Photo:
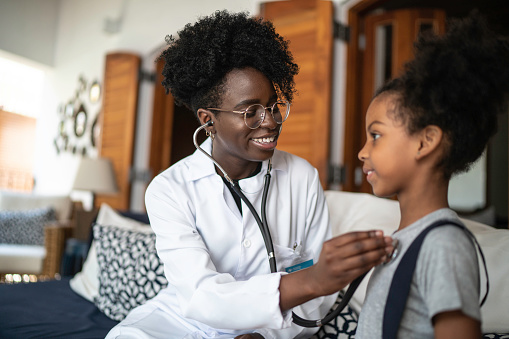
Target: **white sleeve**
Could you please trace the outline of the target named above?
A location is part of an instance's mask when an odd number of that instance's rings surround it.
[[[259,275],[245,281],[236,281],[232,275],[225,273],[218,273],[211,259],[206,245],[191,220],[189,207],[181,203],[184,199],[182,191],[174,192],[170,184],[162,178],[156,178],[148,187],[145,199],[151,225],[156,235],[156,246],[160,259],[164,263],[166,277],[176,292],[181,311],[185,317],[196,320],[216,328],[244,329],[265,328],[279,329],[290,325],[291,320],[289,316],[283,316],[279,306],[279,285],[281,273]]]

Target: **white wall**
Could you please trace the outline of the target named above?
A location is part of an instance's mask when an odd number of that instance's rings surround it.
[[[109,51],[127,51],[136,53],[143,58],[143,68],[150,69],[153,65],[153,60],[165,43],[164,39],[167,34],[174,34],[186,24],[195,21],[201,16],[210,14],[216,10],[227,9],[234,11],[248,11],[255,15],[258,11],[260,0],[216,0],[212,1],[190,0],[183,2],[179,0],[154,0],[150,1],[134,0],[22,0],[16,1],[0,0],[0,52],[4,56],[14,53],[35,61],[40,54],[46,56],[42,63],[54,66],[47,69],[47,87],[42,115],[37,126],[37,144],[35,166],[36,192],[45,193],[70,193],[79,157],[67,152],[57,155],[53,143],[57,130],[59,119],[57,111],[60,104],[64,104],[75,95],[80,74],[89,81],[96,79],[102,82],[105,56]],[[151,113],[151,86],[142,83],[139,104],[139,113],[143,118],[138,120],[135,165],[140,171],[147,167],[147,152],[149,140],[150,119],[144,119]],[[143,209],[143,183],[135,183],[133,190],[134,195],[132,207],[137,210]],[[88,104],[89,124],[94,120],[101,103],[94,105]],[[118,33],[109,33],[105,28],[107,23],[118,24]],[[2,21],[17,25],[8,29],[2,25]],[[50,35],[52,24],[56,29],[56,34]],[[3,19],[15,17],[8,22]]]
[[[13,54],[35,61],[44,65],[53,66],[56,40],[57,23],[60,0],[0,0],[0,49]]]

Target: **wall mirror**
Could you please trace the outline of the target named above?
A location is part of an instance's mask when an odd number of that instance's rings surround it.
[[[91,103],[95,103],[99,101],[101,94],[101,87],[98,81],[94,81],[91,85],[89,91],[89,99]]]
[[[75,115],[74,120],[74,132],[77,137],[82,137],[86,129],[87,123],[87,113],[83,104],[81,104],[78,110]]]

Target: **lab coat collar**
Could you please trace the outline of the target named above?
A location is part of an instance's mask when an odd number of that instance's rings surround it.
[[[189,158],[189,177],[192,182],[212,175],[217,175],[214,164],[211,160],[200,151],[196,150]],[[262,167],[259,173],[252,177],[240,180],[239,183],[244,193],[256,193],[262,189],[263,189],[263,183],[264,177],[267,171],[268,160],[262,162]],[[272,168],[271,175],[274,176],[275,171],[281,171],[288,172],[288,164],[283,152],[276,149],[272,158]],[[200,146],[210,155],[212,148],[212,143],[210,138],[207,138]]]

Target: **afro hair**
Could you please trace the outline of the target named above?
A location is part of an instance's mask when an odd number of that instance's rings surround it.
[[[247,12],[235,13],[230,13],[226,11],[218,11],[213,14],[202,18],[193,24],[188,24],[174,36],[167,36],[166,40],[169,46],[159,57],[165,62],[162,74],[164,78],[162,84],[167,92],[171,92],[177,103],[185,105],[196,114],[197,108],[210,107],[218,107],[224,90],[223,86],[225,77],[228,72],[234,69],[249,67],[255,68],[262,73],[274,84],[277,94],[290,102],[295,92],[294,76],[298,73],[298,67],[293,61],[293,57],[288,48],[288,42],[276,33],[272,23],[258,18],[249,17]]]
[[[466,171],[482,154],[488,141],[497,132],[497,114],[507,110],[509,86],[509,45],[507,40],[497,36],[488,28],[484,18],[476,12],[472,12],[467,18],[451,20],[445,35],[437,36],[430,34],[421,35],[415,45],[415,58],[406,64],[403,75],[389,82],[376,92],[376,96],[386,92],[395,92],[399,97],[399,108],[395,113],[397,118],[404,122],[410,135],[430,125],[435,125],[441,128],[445,136],[445,152],[441,161],[438,165],[443,170],[445,178],[449,180],[452,175]]]

